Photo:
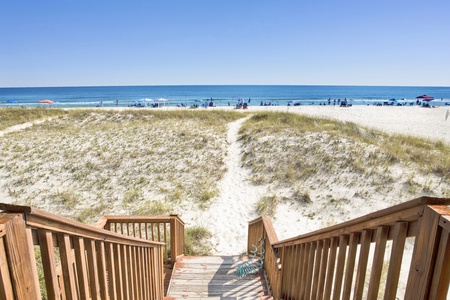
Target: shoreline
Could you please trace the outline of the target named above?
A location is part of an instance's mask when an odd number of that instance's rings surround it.
[[[432,141],[440,141],[450,144],[450,116],[446,118],[447,111],[450,111],[450,107],[440,106],[430,108],[426,108],[418,106],[360,106],[344,107],[334,106],[250,106],[246,109],[235,109],[234,107],[222,106],[192,109],[181,107],[166,107],[156,108],[155,111],[185,110],[194,111],[223,110],[229,110],[243,113],[262,112],[281,112],[294,113],[314,117],[325,118],[343,122],[352,122],[366,127],[375,129],[390,134],[410,135],[428,139]],[[114,110],[120,110],[118,111],[139,109],[134,107],[100,107],[91,109]]]
[[[415,136],[435,141],[441,141],[450,145],[450,107],[444,106],[437,106],[429,108],[418,106],[368,106],[358,105],[349,107],[329,106],[316,106],[250,106],[246,109],[237,109],[233,106],[218,106],[212,107],[191,109],[186,107],[178,107],[168,106],[157,108],[143,107],[145,108],[127,107],[86,107],[60,108],[64,110],[74,110],[78,109],[123,111],[128,110],[171,111],[175,110],[198,111],[223,110],[234,111],[242,113],[263,112],[283,112],[300,114],[312,117],[325,118],[343,122],[352,122],[362,126],[375,129],[390,134],[395,134]],[[4,133],[9,132],[5,130]]]

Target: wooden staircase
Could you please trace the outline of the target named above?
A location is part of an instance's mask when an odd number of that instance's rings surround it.
[[[238,266],[246,261],[248,257],[238,256],[209,256],[207,257],[183,257],[177,260],[172,275],[171,281],[166,299],[219,299],[223,300],[246,299],[273,299],[269,294],[265,279],[263,274],[250,275],[240,278],[237,274],[236,270]]]

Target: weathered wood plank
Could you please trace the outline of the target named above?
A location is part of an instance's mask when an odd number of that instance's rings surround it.
[[[92,300],[101,299],[99,289],[100,291],[99,282],[99,278],[97,260],[95,244],[94,240],[85,240],[85,244],[87,263],[88,267],[89,281],[89,285],[90,293]]]
[[[355,283],[355,290],[353,299],[362,299],[364,288],[365,279],[368,261],[372,234],[372,230],[365,230],[362,234],[362,238],[357,269],[357,273]]]
[[[434,254],[437,238],[437,233],[440,216],[435,210],[440,208],[425,207],[424,213],[420,222],[420,227],[421,229],[416,239],[406,291],[405,298],[408,299],[425,299],[427,298],[430,286],[429,280],[431,275],[431,265],[433,260],[435,259]],[[448,209],[446,206],[444,209]]]
[[[321,257],[320,267],[320,271],[317,291],[316,290],[316,295],[315,299],[319,300],[323,300],[324,289],[326,277],[326,272],[328,260],[330,243],[330,239],[326,239],[323,243],[324,243]]]
[[[116,277],[116,270],[117,268],[113,244],[109,243],[105,243],[101,242],[104,246],[105,250],[105,259],[106,267],[108,274],[107,280],[108,287],[108,291],[110,299],[118,299],[117,294],[118,296],[118,292],[116,283],[119,281]],[[98,245],[101,247],[101,244]]]
[[[76,287],[76,283],[74,271],[72,251],[70,239],[70,236],[66,234],[58,234],[58,241],[60,252],[62,272],[63,276],[64,284],[65,295],[67,300],[76,300],[77,298]]]
[[[386,286],[384,299],[387,300],[392,299],[396,299],[396,296],[400,273],[403,256],[406,237],[408,229],[408,222],[398,222],[395,226],[393,231],[396,237],[393,241],[392,246],[387,277],[386,282]]]
[[[79,298],[84,300],[85,299],[90,299],[89,285],[88,280],[88,271],[86,257],[85,247],[84,243],[84,239],[79,237],[73,237],[73,241],[75,253],[75,265],[77,270],[76,274],[78,278],[79,292]]]
[[[205,275],[198,271],[202,268],[209,269],[214,267],[223,269],[231,266],[233,264],[217,264],[219,260],[231,262],[235,260],[230,258],[222,259],[220,257],[204,258],[186,257],[188,258],[181,258],[175,265],[172,276],[171,284],[168,293],[168,297],[172,297],[176,299],[192,298],[194,299],[214,297],[220,297],[225,300],[228,297],[241,297],[247,299],[261,299],[258,297],[263,297],[268,294],[267,286],[265,282],[265,278],[261,274],[245,276],[245,279],[241,279],[234,274],[221,274],[216,276],[212,274]],[[209,265],[205,261],[213,262],[213,266]],[[194,270],[191,273],[190,268],[195,266]],[[179,270],[185,270],[181,274]],[[190,263],[184,263],[185,261]]]
[[[436,267],[434,271],[432,284],[430,294],[430,299],[445,300],[449,290],[450,280],[450,233],[445,227],[442,231],[440,240],[438,253],[436,261]]]
[[[12,299],[14,298],[13,289],[11,282],[10,272],[9,271],[7,261],[6,252],[4,244],[4,239],[0,237],[0,299]]]
[[[41,253],[42,263],[45,268],[43,268],[47,292],[47,296],[49,300],[53,300],[60,299],[60,291],[59,287],[57,274],[56,269],[56,263],[55,259],[54,250],[53,236],[51,232],[46,230],[39,230],[38,233]]]
[[[109,270],[107,266],[107,251],[105,247],[105,243],[100,241],[95,241],[95,245],[97,257],[98,280],[99,286],[100,295],[100,299],[109,299],[109,290],[110,286],[115,286],[112,284],[108,285],[108,277],[110,277],[110,280],[114,280],[114,272]],[[113,269],[113,266],[111,264],[110,269]]]
[[[15,296],[15,299],[21,300],[36,299],[40,299],[40,291],[37,287],[38,278],[37,277],[36,266],[34,254],[31,250],[32,246],[33,246],[31,236],[27,234],[27,230],[22,215],[14,215],[12,214],[2,218],[0,220],[4,225],[5,234],[3,238],[5,242],[5,246],[11,281]]]
[[[153,245],[165,245],[161,243],[154,242],[127,236],[114,232],[98,228],[74,221],[58,217],[54,215],[45,212],[39,211],[40,215],[27,215],[27,226],[37,228],[46,229],[55,232],[64,233],[106,242],[111,242],[124,244],[138,246],[150,247]]]
[[[317,299],[315,294],[318,288],[319,278],[319,273],[321,265],[321,261],[324,241],[323,240],[321,241],[317,241],[316,244],[316,252],[314,266],[312,284],[311,298]]]
[[[314,264],[316,253],[316,242],[311,242],[313,243],[309,243],[310,247],[308,255],[308,263],[307,267],[306,280],[304,294],[304,299],[310,299],[311,293],[312,284],[314,268]]]
[[[336,262],[336,256],[338,240],[337,238],[332,238],[331,241],[329,255],[329,259],[327,267],[327,272],[325,284],[324,295],[323,299],[331,299],[331,295],[333,284],[334,273]]]
[[[339,237],[339,251],[337,260],[335,277],[333,293],[333,299],[337,299],[335,300],[341,299],[342,284],[345,262],[347,250],[348,238],[350,238],[346,235],[342,235],[344,236]]]
[[[385,248],[386,250],[386,244],[389,231],[389,226],[382,226],[376,230],[376,238],[375,251],[372,265],[372,269],[369,283],[368,294],[368,299],[377,299],[378,297],[380,282],[381,275],[383,267]]]
[[[353,277],[355,271],[355,267],[356,255],[358,246],[359,238],[359,233],[352,233],[350,236],[349,245],[349,249],[345,271],[344,279],[344,283],[342,295],[342,300],[346,300],[350,299]]]
[[[114,265],[115,281],[111,283],[115,285],[115,298],[119,300],[124,299],[125,299],[124,294],[122,283],[123,283],[123,277],[124,271],[122,267],[122,253],[121,246],[117,244],[112,244],[113,257],[114,261]]]

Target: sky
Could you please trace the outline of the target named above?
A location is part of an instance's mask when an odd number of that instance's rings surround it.
[[[107,1],[93,0],[16,0],[0,0],[0,87],[142,85],[226,85],[230,84],[281,85],[353,85],[450,86],[450,0],[380,0],[372,1],[350,0],[281,0],[277,1],[255,0],[158,0]]]

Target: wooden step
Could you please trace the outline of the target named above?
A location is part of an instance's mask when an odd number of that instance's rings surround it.
[[[237,267],[246,261],[248,257],[238,256],[210,256],[206,257],[184,257],[178,260],[174,267],[167,297],[169,299],[215,299],[228,300],[244,299],[248,300],[259,299],[272,299],[269,295],[266,283],[263,274],[258,274],[246,276],[242,278],[238,276],[236,271]]]

